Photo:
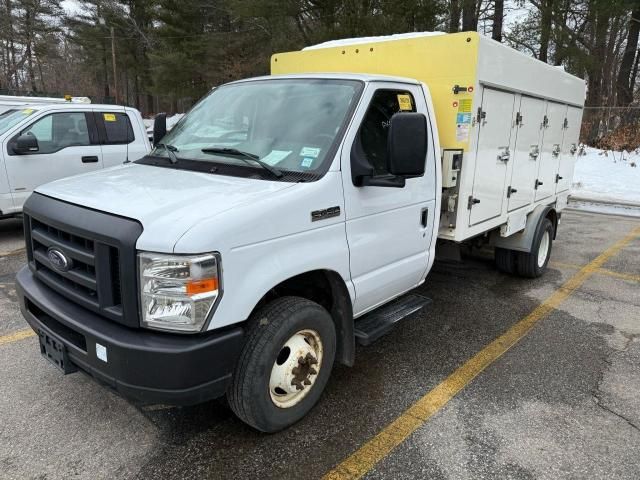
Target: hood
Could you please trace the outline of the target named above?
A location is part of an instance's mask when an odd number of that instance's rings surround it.
[[[144,244],[146,249],[161,251],[171,251],[175,243],[184,232],[201,220],[211,218],[227,210],[249,203],[257,202],[281,190],[293,187],[294,183],[269,181],[256,179],[235,177],[135,164],[128,164],[55,181],[36,188],[37,192],[71,203],[137,220],[142,224],[144,231],[138,242]]]

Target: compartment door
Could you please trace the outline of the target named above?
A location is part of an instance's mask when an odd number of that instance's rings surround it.
[[[520,102],[519,115],[517,116],[516,137],[513,155],[513,166],[511,180],[507,194],[508,198],[508,210],[511,211],[529,204],[533,202],[535,192],[534,187],[538,169],[538,163],[540,159],[540,150],[541,128],[545,112],[545,100],[523,96]]]
[[[568,106],[548,101],[546,114],[543,120],[543,136],[540,161],[539,161],[537,178],[534,182],[535,194],[535,201],[541,200],[550,196],[555,193],[556,189],[555,183],[560,161],[560,156],[563,139],[564,129],[564,122]]]
[[[582,110],[575,107],[569,106],[567,110],[564,135],[560,159],[556,188],[556,193],[568,190],[571,186],[575,164],[577,157],[578,144],[582,117]]]
[[[515,94],[484,88],[482,100],[482,114],[479,120],[479,134],[477,146],[472,198],[469,200],[470,210],[469,225],[471,226],[501,215],[506,188],[505,184],[514,111]]]

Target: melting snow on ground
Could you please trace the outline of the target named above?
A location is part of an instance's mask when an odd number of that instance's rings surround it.
[[[586,147],[583,155],[579,156],[576,163],[571,197],[589,200],[640,204],[640,149],[632,152],[619,152],[607,151]]]

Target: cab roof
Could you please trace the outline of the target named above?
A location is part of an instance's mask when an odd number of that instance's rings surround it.
[[[241,83],[246,82],[279,79],[323,79],[346,80],[355,80],[362,81],[367,83],[372,82],[391,82],[406,83],[420,86],[420,82],[414,79],[405,77],[358,73],[344,73],[313,73],[291,74],[285,74],[262,76],[239,80],[233,82],[229,82],[229,84]]]

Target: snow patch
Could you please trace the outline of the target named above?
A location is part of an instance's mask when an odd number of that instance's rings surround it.
[[[585,146],[584,155],[579,155],[576,163],[572,189],[572,196],[585,200],[640,204],[640,151],[628,152],[621,152],[605,151]]]
[[[445,32],[408,32],[410,33],[395,34],[382,36],[362,37],[334,40],[303,48],[303,50],[311,50],[336,47],[370,43],[374,43],[407,39],[434,36],[445,35]]]

